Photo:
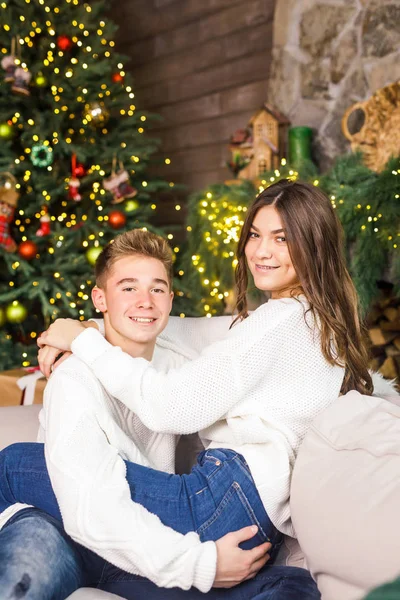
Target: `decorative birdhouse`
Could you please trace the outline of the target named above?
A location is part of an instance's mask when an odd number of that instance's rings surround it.
[[[290,121],[276,109],[265,103],[260,110],[252,117],[246,130],[239,130],[232,135],[230,141],[230,147],[232,158],[228,165],[234,174],[242,179],[257,179],[265,172],[279,167],[281,159],[287,156],[287,134]]]

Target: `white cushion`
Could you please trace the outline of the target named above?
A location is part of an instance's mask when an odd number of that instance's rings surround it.
[[[316,419],[303,441],[294,468],[291,491],[291,510],[294,526],[309,569],[316,580],[324,600],[359,600],[370,590],[400,575],[400,521],[398,517],[400,501],[400,407],[380,398],[365,396],[353,391],[338,399]]]
[[[27,406],[9,406],[0,408],[0,450],[9,445],[16,442],[29,442],[36,441],[39,426],[38,415],[43,405],[36,404]]]

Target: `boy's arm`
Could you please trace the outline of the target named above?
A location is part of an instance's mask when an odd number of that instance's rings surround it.
[[[250,551],[242,551],[237,547],[240,542],[255,535],[250,528],[226,536],[216,543],[212,542],[201,543],[195,532],[182,535],[163,525],[156,515],[149,513],[145,508],[131,500],[130,490],[125,477],[125,464],[115,448],[110,445],[98,421],[98,404],[100,400],[83,378],[77,379],[62,366],[49,380],[45,394],[46,441],[45,448],[47,467],[60,508],[65,529],[74,539],[125,571],[137,573],[150,579],[159,586],[168,587],[178,586],[188,590],[192,585],[206,593],[212,585],[229,587],[253,575],[268,560],[267,547],[263,545]],[[217,552],[218,556],[218,568],[216,572]]]

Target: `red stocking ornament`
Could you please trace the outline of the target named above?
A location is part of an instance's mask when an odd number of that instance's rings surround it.
[[[79,192],[80,182],[77,178],[73,177],[71,177],[68,186],[69,184],[69,198],[74,201],[77,202],[81,201],[82,198]]]
[[[49,216],[47,207],[43,207],[43,211],[45,211],[45,214],[40,217],[40,227],[35,234],[39,237],[43,237],[49,235],[51,231],[50,226],[50,216]]]
[[[71,161],[72,167],[71,165],[72,176],[69,181],[69,198],[74,201],[77,202],[81,201],[82,198],[79,192],[80,182],[76,175],[77,175],[76,155],[73,153]]]

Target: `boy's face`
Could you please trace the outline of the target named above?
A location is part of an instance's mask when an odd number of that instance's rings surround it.
[[[103,288],[95,287],[92,292],[92,297],[95,307],[104,313],[107,340],[127,350],[129,344],[150,345],[153,349],[156,338],[166,326],[172,306],[173,294],[169,287],[167,272],[164,266],[158,259],[138,255],[124,257],[116,261],[112,268]]]

